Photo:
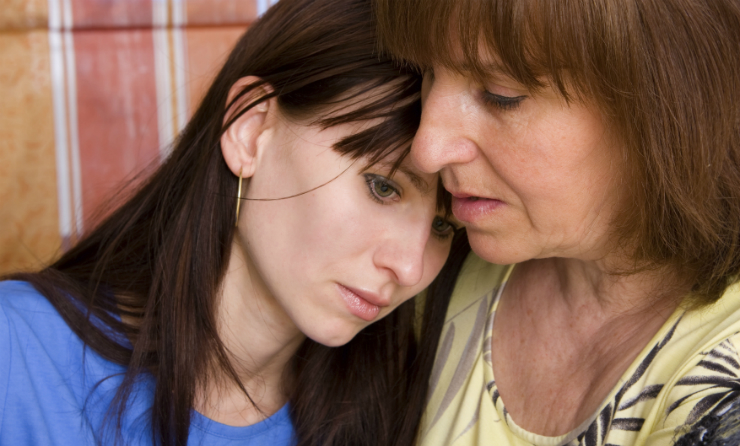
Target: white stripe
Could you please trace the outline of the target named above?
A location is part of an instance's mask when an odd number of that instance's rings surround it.
[[[167,20],[168,22],[167,13],[167,4],[168,0],[152,0],[153,16],[153,27],[160,27],[167,26]]]
[[[74,43],[72,30],[63,31],[66,72],[67,102],[67,118],[70,144],[69,151],[71,162],[72,184],[74,212],[76,219],[76,223],[77,235],[81,235],[83,231],[83,208],[79,143],[78,115],[77,106],[76,75]],[[71,16],[69,16],[69,21],[71,29]]]
[[[174,139],[173,128],[174,119],[172,107],[172,92],[170,74],[170,59],[167,28],[154,28],[153,33],[154,51],[157,106],[158,129],[159,137],[160,159],[166,158],[169,153],[170,145]]]
[[[173,28],[173,41],[175,85],[175,91],[177,103],[177,127],[178,133],[182,131],[187,123],[189,118],[189,96],[188,85],[189,81],[187,68],[188,64],[186,49],[186,35],[182,28]]]
[[[62,24],[61,21],[61,7],[58,0],[48,0],[48,6],[49,28],[51,30],[59,30]]]
[[[74,24],[73,21],[72,9],[71,0],[62,0],[63,25],[65,29],[70,30],[72,29]]]
[[[187,21],[185,5],[183,0],[172,0],[172,15],[173,13],[172,22],[172,26],[177,27],[185,25]]]
[[[56,165],[59,221],[59,230],[62,238],[69,238],[72,233],[72,200],[70,186],[69,158],[67,142],[67,132],[64,69],[64,60],[62,38],[57,22],[53,22],[56,28],[52,28],[52,20],[56,20],[60,17],[56,14],[59,10],[51,7],[55,0],[50,0],[49,16],[50,26],[49,36],[51,81],[53,104]]]
[[[257,0],[257,11],[258,17],[263,15],[266,12],[270,5],[270,0]]]

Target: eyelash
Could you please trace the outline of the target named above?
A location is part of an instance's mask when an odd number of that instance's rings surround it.
[[[380,204],[388,204],[389,199],[392,201],[396,201],[390,197],[379,197],[375,191],[375,187],[379,184],[384,185],[390,188],[396,196],[400,198],[401,195],[398,188],[393,185],[391,181],[384,177],[379,175],[371,174],[368,173],[364,175],[370,197]]]
[[[458,229],[452,224],[445,220],[441,216],[437,216],[433,222],[432,228],[432,232],[433,236],[440,240],[444,241],[449,239],[455,235]],[[449,227],[446,231],[440,232],[434,229],[434,221],[435,223],[437,218],[446,222]]]
[[[397,187],[393,185],[391,181],[382,176],[374,174],[366,173],[364,176],[368,188],[368,192],[371,198],[380,204],[389,204],[388,201],[390,197],[379,197],[375,191],[375,187],[379,184],[389,187],[397,197],[400,197],[401,195]],[[446,240],[452,237],[456,233],[457,228],[449,222],[445,221],[449,226],[449,228],[442,232],[438,231],[432,226],[432,235],[440,240]],[[433,222],[434,226],[437,218],[444,220],[442,217],[437,216]],[[395,198],[390,200],[395,201]]]
[[[484,90],[481,95],[483,102],[487,105],[492,106],[500,110],[504,111],[508,111],[516,109],[527,96],[521,96],[511,97],[494,94]]]
[[[527,96],[521,96],[511,97],[499,95],[483,90],[481,94],[483,102],[487,105],[494,107],[502,111],[510,111],[516,109]],[[423,73],[424,78],[428,77],[430,81],[434,81],[434,72],[431,68],[427,68]]]

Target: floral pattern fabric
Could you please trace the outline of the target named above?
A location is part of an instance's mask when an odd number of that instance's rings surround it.
[[[449,307],[430,383],[430,397],[420,429],[421,446],[470,446],[474,445],[521,446],[611,446],[695,444],[739,444],[728,442],[711,442],[712,433],[707,426],[719,424],[732,433],[740,430],[740,286],[732,286],[717,303],[707,308],[691,311],[677,309],[634,361],[597,411],[577,428],[561,436],[551,437],[534,434],[519,427],[509,415],[497,389],[491,362],[491,340],[492,326],[499,298],[512,267],[490,264],[471,254],[461,273]]]

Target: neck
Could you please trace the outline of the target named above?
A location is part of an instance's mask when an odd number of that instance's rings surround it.
[[[579,333],[573,332],[575,336],[593,336],[593,332],[618,321],[639,332],[647,326],[660,326],[677,307],[681,299],[690,289],[673,274],[662,269],[649,270],[632,274],[616,274],[601,262],[584,261],[575,259],[551,258],[529,261],[516,266],[512,278],[512,286],[521,292],[521,305],[534,305],[547,314],[558,314],[563,321],[578,321]]]
[[[197,399],[196,409],[209,418],[224,424],[242,426],[256,423],[280,409],[287,401],[287,394],[292,378],[290,374],[289,365],[293,356],[305,338],[271,295],[248,258],[237,236],[234,241],[226,275],[222,283],[220,300],[217,308],[218,332],[241,385],[247,391],[248,397],[243,391],[225,372],[215,365]]]
[[[492,365],[499,392],[510,414],[522,428],[544,435],[560,435],[575,428],[596,411],[630,365],[670,316],[687,290],[679,286],[674,274],[655,270],[626,275],[613,274],[597,262],[587,262],[573,259],[551,258],[525,262],[515,267],[497,307],[492,336]]]

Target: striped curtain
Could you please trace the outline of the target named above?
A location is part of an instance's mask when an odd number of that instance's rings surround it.
[[[0,0],[0,273],[40,268],[72,243],[94,222],[99,208],[128,178],[166,156],[171,142],[189,118],[237,38],[274,0]]]

